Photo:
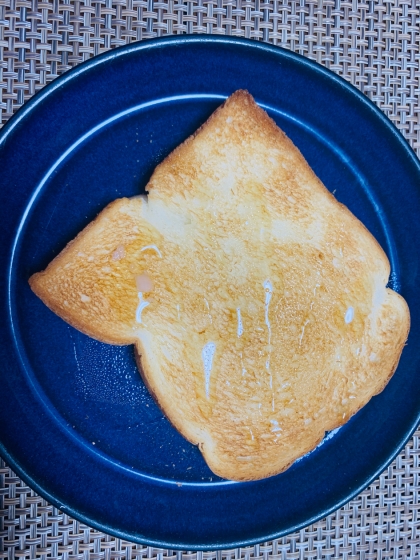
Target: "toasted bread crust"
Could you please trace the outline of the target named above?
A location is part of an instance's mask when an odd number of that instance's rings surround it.
[[[323,440],[324,433],[341,425],[384,388],[396,368],[408,334],[410,320],[407,304],[401,296],[386,288],[390,271],[389,261],[379,244],[353,214],[330,194],[310,168],[300,152],[246,91],[234,93],[195,134],[186,140],[157,167],[148,184],[149,199],[121,199],[108,206],[45,270],[29,279],[32,289],[51,309],[81,331],[107,343],[135,344],[142,375],[153,396],[174,426],[192,443],[198,444],[210,468],[221,477],[237,480],[256,480],[281,472]]]

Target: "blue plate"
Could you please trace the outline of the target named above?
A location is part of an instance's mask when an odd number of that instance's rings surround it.
[[[97,528],[126,539],[168,548],[207,549],[234,547],[272,539],[305,526],[342,505],[372,481],[394,457],[419,422],[420,396],[419,351],[415,341],[419,339],[419,162],[395,128],[371,102],[337,76],[298,55],[264,44],[234,39],[195,36],[143,42],[112,51],[82,65],[50,84],[21,109],[2,131],[0,143],[1,197],[0,207],[2,292],[1,303],[1,454],[28,484],[65,512]],[[111,347],[94,341],[75,331],[54,315],[30,291],[27,280],[31,274],[42,269],[108,203],[118,197],[141,194],[153,169],[165,156],[199,126],[228,95],[240,88],[247,89],[294,141],[326,186],[361,219],[381,243],[392,262],[391,286],[407,298],[412,314],[412,330],[399,367],[388,386],[328,441],[280,475],[259,482],[235,483],[218,479],[209,471],[196,447],[189,444],[170,426],[147,392],[137,372],[131,347]]]

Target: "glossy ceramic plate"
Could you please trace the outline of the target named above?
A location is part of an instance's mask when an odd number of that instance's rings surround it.
[[[144,42],[110,52],[81,65],[42,90],[2,130],[0,149],[2,269],[1,326],[1,454],[26,482],[63,511],[99,529],[127,539],[169,548],[206,549],[233,547],[272,539],[304,526],[334,510],[368,485],[397,453],[419,422],[420,396],[419,357],[419,295],[418,284],[419,196],[420,174],[418,160],[394,127],[366,98],[333,74],[298,55],[264,44],[233,39],[196,36]],[[131,347],[112,347],[95,342],[71,328],[48,310],[30,291],[27,280],[31,274],[42,269],[112,199],[144,193],[144,187],[156,164],[200,125],[227,96],[238,89],[247,89],[294,141],[326,186],[361,219],[383,246],[392,264],[391,286],[407,299],[412,313],[412,330],[399,367],[388,386],[331,438],[284,473],[260,482],[234,483],[216,478],[207,468],[197,448],[189,444],[170,426],[147,392],[137,372]]]

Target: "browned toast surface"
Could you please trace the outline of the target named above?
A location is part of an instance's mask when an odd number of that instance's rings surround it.
[[[58,315],[88,335],[111,344],[135,344],[145,381],[171,422],[190,441],[199,445],[210,468],[221,477],[238,480],[260,479],[283,471],[297,458],[315,447],[327,431],[344,423],[375,394],[382,390],[396,367],[409,331],[409,311],[403,298],[386,287],[390,270],[385,253],[364,226],[324,188],[295,146],[246,92],[236,92],[211,118],[157,167],[148,185],[149,196],[114,201],[45,270],[29,279],[32,289]]]

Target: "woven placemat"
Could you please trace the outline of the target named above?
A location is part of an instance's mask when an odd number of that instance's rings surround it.
[[[419,97],[420,59],[420,0],[378,0],[365,2],[332,0],[209,0],[82,0],[0,0],[0,124],[4,124],[24,102],[54,78],[83,61],[109,49],[139,40],[173,34],[198,33],[226,34],[270,42],[292,50],[317,61],[343,77],[371,98],[401,131],[420,157]],[[91,560],[108,559],[198,560],[271,559],[420,559],[420,431],[418,431],[390,467],[366,490],[332,515],[300,531],[283,538],[256,546],[226,551],[210,552],[176,552],[129,543],[94,530],[62,513],[37,495],[0,460],[0,560],[46,558]]]

